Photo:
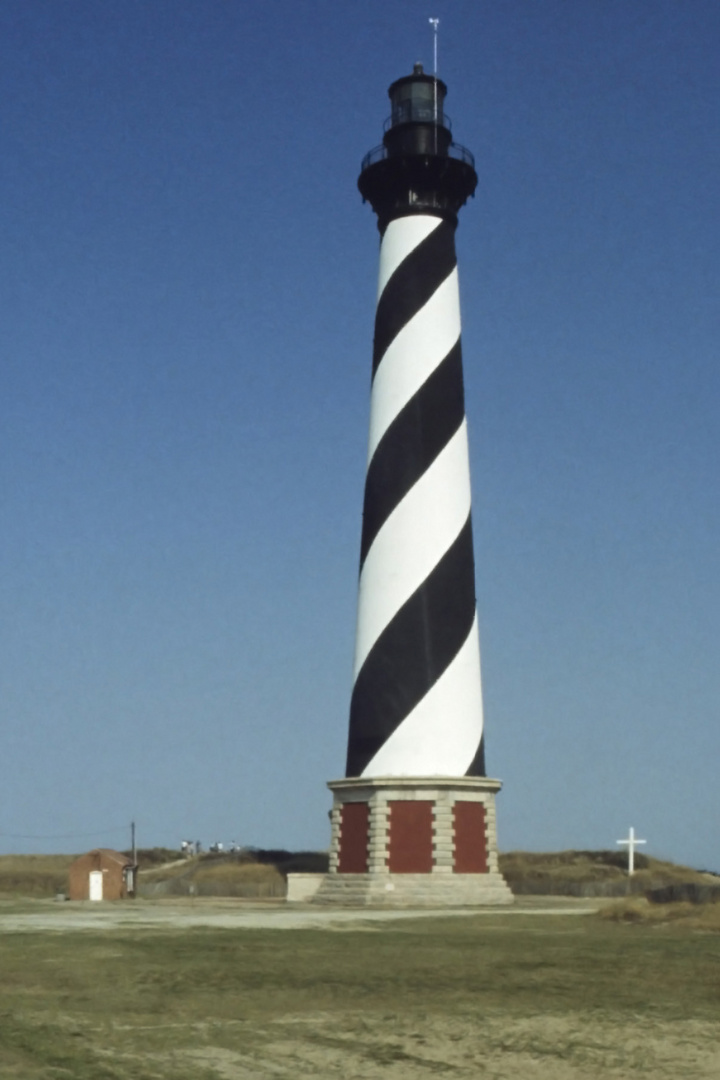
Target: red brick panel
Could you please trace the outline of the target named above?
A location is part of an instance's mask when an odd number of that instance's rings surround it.
[[[399,800],[389,802],[389,852],[388,865],[391,873],[431,873],[433,865],[433,801]]]
[[[369,804],[364,802],[352,802],[343,804],[341,808],[338,873],[367,873],[368,866]]]
[[[483,802],[457,801],[454,806],[454,871],[458,873],[488,873],[486,840],[485,809]]]

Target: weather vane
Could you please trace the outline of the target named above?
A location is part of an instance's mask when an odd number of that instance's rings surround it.
[[[433,73],[436,77],[438,66],[437,62],[438,50],[438,34],[439,18],[434,18],[430,17],[429,22],[433,28],[434,45],[433,56]]]

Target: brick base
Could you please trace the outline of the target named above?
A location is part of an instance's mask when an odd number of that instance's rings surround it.
[[[496,905],[513,903],[513,896],[498,869],[495,818],[495,795],[501,786],[499,781],[485,778],[401,778],[354,778],[329,783],[334,796],[330,866],[312,902],[322,904],[367,905],[388,907]],[[364,843],[367,849],[361,854],[358,843]],[[360,835],[357,822],[363,823]]]

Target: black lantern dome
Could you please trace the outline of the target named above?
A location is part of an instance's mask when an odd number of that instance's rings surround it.
[[[456,221],[458,211],[475,190],[477,182],[473,156],[467,149],[452,141],[451,123],[443,108],[448,87],[436,77],[425,74],[421,64],[416,64],[411,75],[396,80],[390,87],[391,115],[386,121],[382,144],[368,153],[363,160],[358,185],[364,200],[369,201],[377,215],[381,233],[392,218],[417,213],[431,213]]]

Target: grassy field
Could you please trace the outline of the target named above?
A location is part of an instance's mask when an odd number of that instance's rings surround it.
[[[720,1076],[720,936],[666,920],[659,924],[574,915],[497,914],[360,924],[346,930],[162,930],[0,933],[0,1077],[7,1080],[288,1080],[303,1077],[413,1080],[434,1075],[522,1080],[648,1077],[696,1080]]]

